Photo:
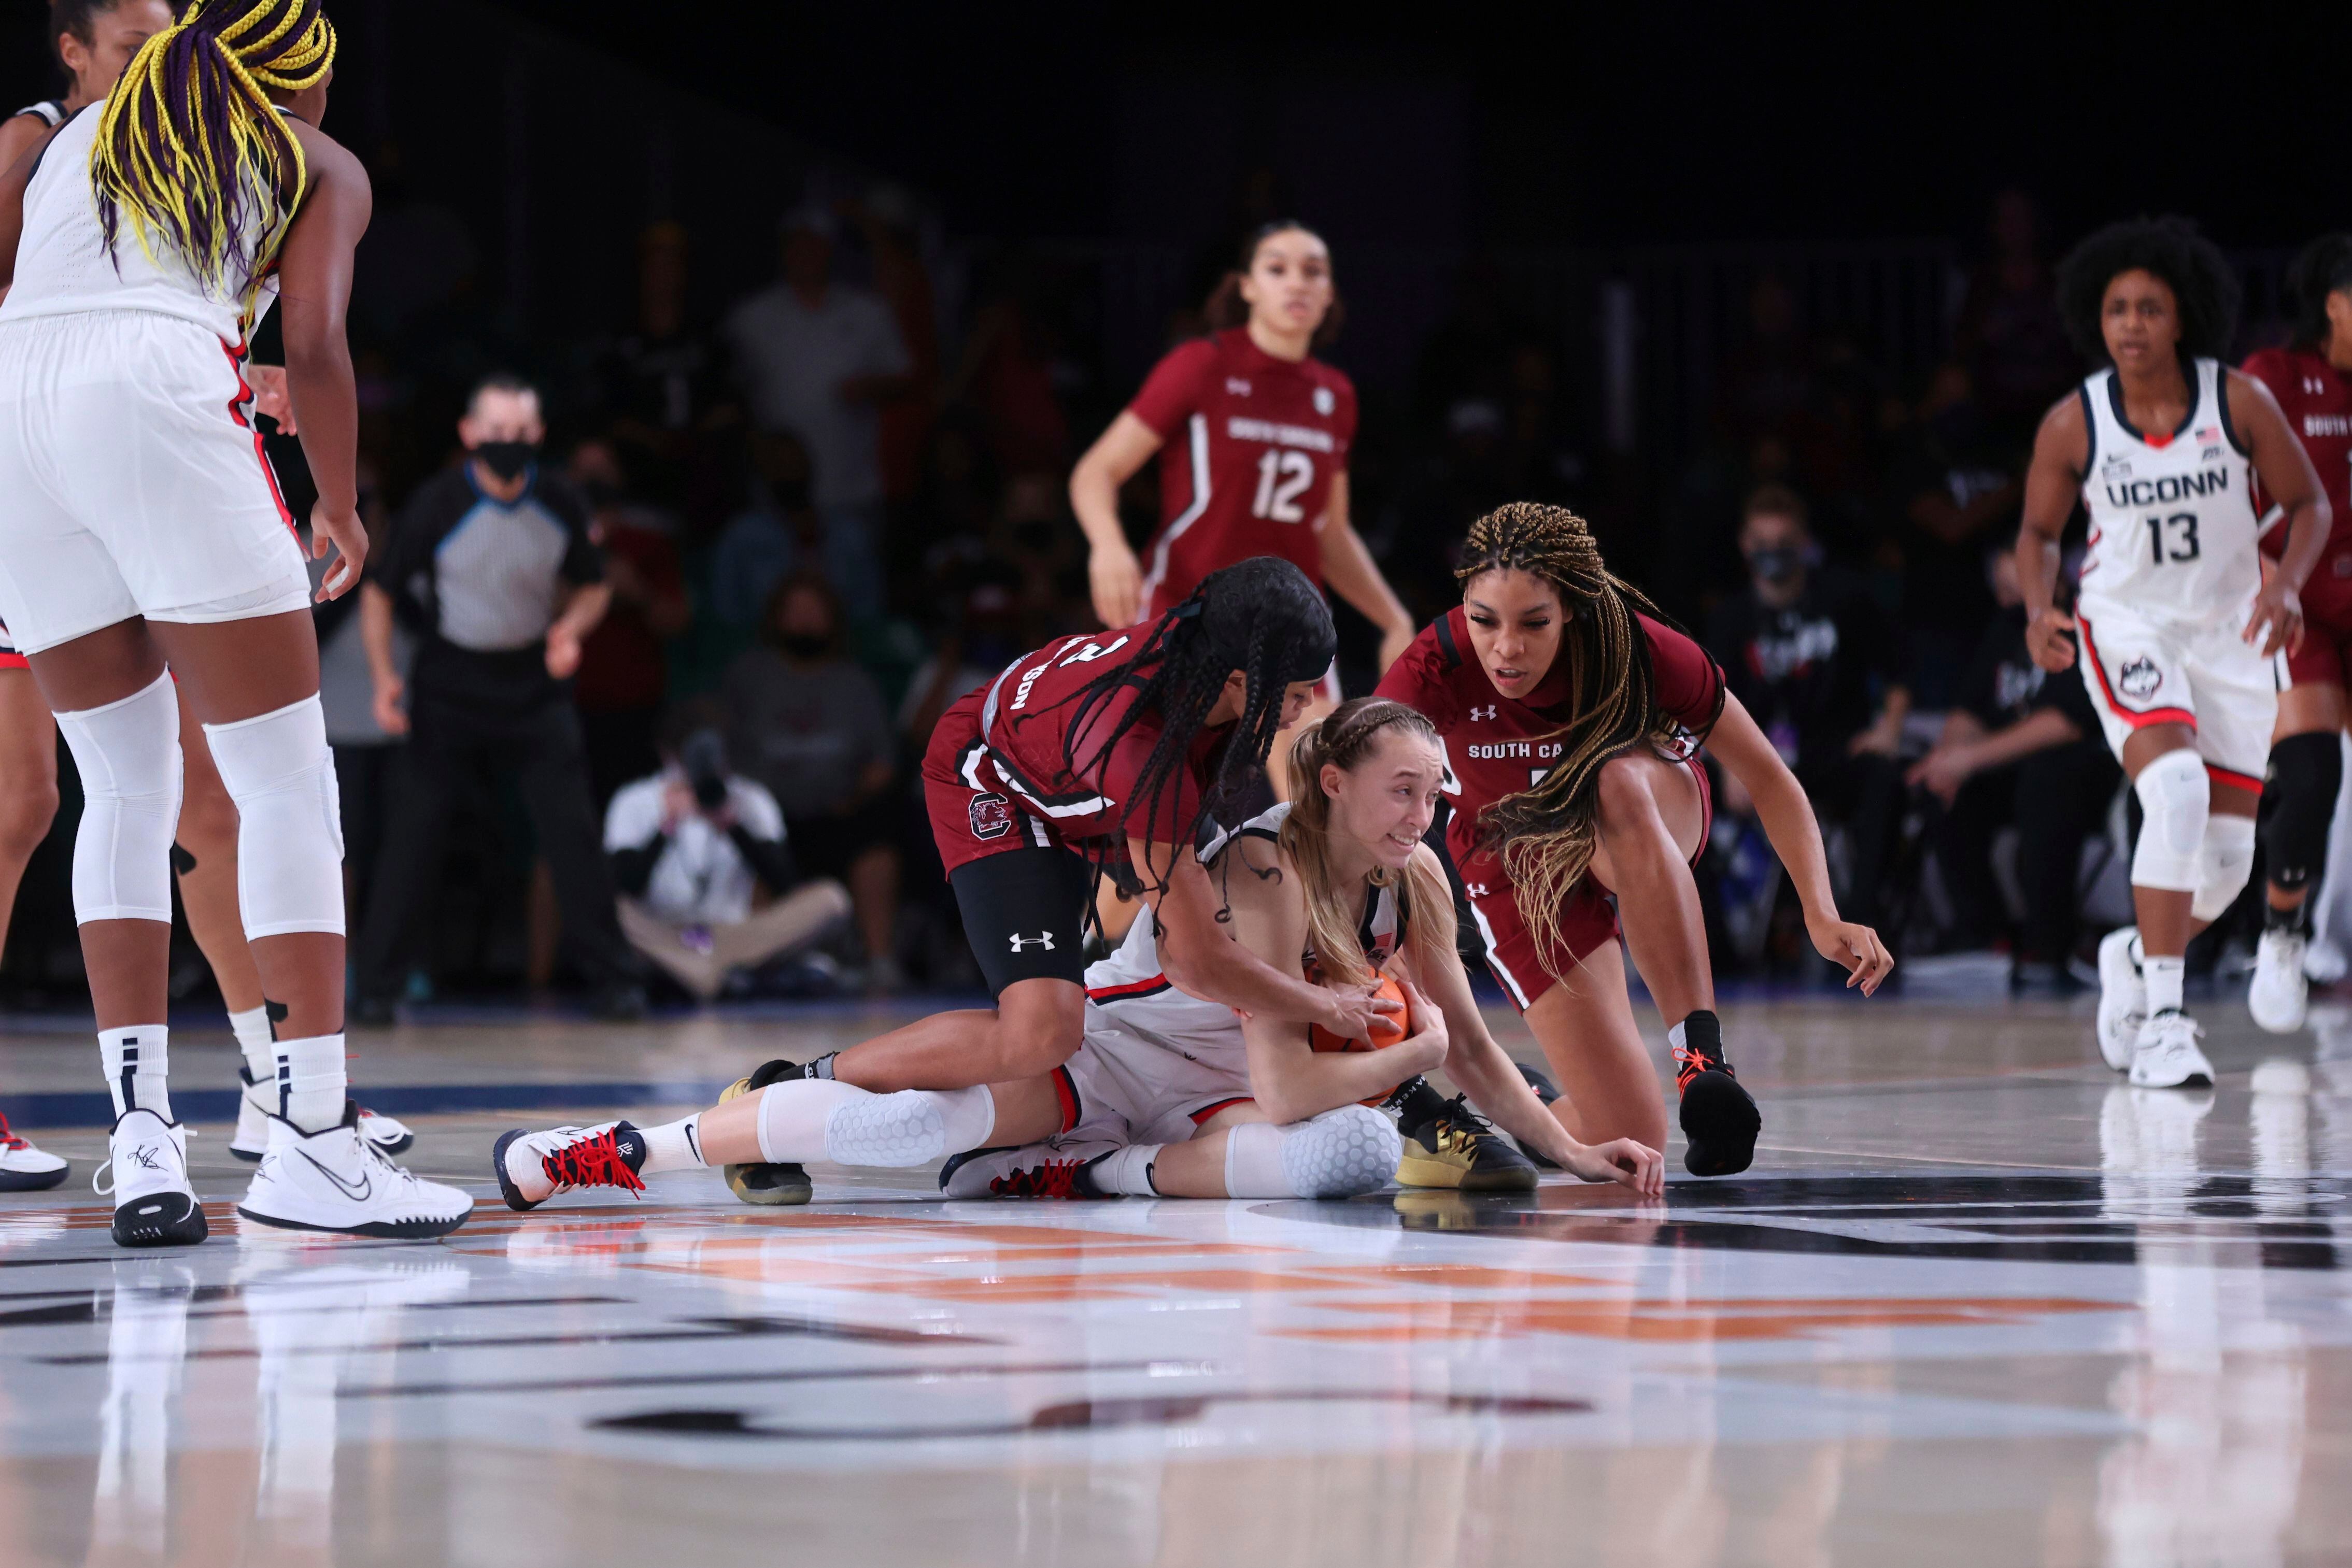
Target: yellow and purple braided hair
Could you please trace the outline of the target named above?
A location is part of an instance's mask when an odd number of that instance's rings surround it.
[[[250,300],[275,256],[303,193],[308,174],[302,151],[271,103],[269,89],[298,93],[321,80],[332,67],[337,37],[318,0],[194,0],[176,25],[152,37],[134,56],[103,109],[91,154],[92,183],[108,251],[112,254],[125,215],[143,253],[154,258],[158,238],[207,287]]]

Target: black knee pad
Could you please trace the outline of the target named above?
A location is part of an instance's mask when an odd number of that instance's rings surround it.
[[[2299,888],[2317,878],[2324,867],[2343,770],[2340,743],[2334,732],[2293,735],[2276,743],[2271,753],[2268,789],[2274,794],[2264,838],[2270,881],[2282,888]]]

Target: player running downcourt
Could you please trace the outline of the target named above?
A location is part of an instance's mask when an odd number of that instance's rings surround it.
[[[1071,506],[1089,541],[1089,573],[1095,608],[1108,628],[1135,624],[1182,601],[1210,572],[1253,556],[1275,554],[1296,564],[1319,589],[1327,584],[1381,631],[1379,664],[1384,671],[1411,642],[1416,629],[1349,522],[1347,460],[1357,425],[1357,398],[1349,379],[1311,351],[1336,332],[1339,315],[1328,248],[1320,237],[1294,221],[1258,229],[1209,303],[1211,335],[1182,344],[1160,361],[1137,396],[1076,465],[1070,482]],[[1118,507],[1118,490],[1157,453],[1160,462],[1162,518],[1139,561],[1126,541]],[[1316,721],[1340,700],[1335,681],[1319,693],[1300,722]],[[1285,752],[1272,758],[1278,794]]]
[[[185,1174],[184,1134],[170,1113],[165,1002],[172,843],[181,799],[178,680],[237,809],[240,915],[267,996],[278,1006],[269,1144],[239,1212],[264,1224],[372,1236],[438,1236],[463,1222],[471,1199],[394,1166],[362,1134],[345,1092],[341,849],[332,763],[318,698],[318,656],[302,555],[259,450],[242,371],[247,334],[274,295],[284,299],[289,388],[320,498],[312,517],[317,553],[340,552],[325,593],[353,586],[367,542],[355,508],[356,399],[342,325],[354,248],[371,205],[359,162],[320,131],[335,37],[315,0],[202,0],[139,50],[108,99],[68,120],[0,178],[0,243],[11,290],[0,310],[0,610],[74,753],[87,797],[73,872],[75,901],[116,1120],[110,1138],[115,1239],[127,1247],[194,1243],[207,1229]]]
[[[2326,542],[2331,510],[2309,460],[2264,387],[2217,362],[2231,336],[2237,288],[2225,259],[2183,219],[2119,222],[2089,236],[2059,268],[2060,305],[2084,356],[2109,361],[2043,418],[2030,466],[2017,555],[2032,656],[2053,673],[2076,664],[2146,816],[2130,869],[2137,926],[2118,928],[2101,943],[2097,1040],[2105,1061],[2140,1088],[2210,1085],[2214,1073],[2182,1005],[2186,943],[2229,907],[2251,873],[2258,806],[2280,685],[2272,656],[2304,643],[2300,590]],[[2078,497],[2090,517],[2088,545],[2074,615],[2055,608],[2059,539]],[[2253,476],[2287,516],[2284,552],[2266,582],[2259,561]]]
[[[1703,744],[1747,789],[1801,899],[1814,946],[1872,995],[1894,964],[1874,931],[1838,917],[1818,825],[1801,786],[1700,647],[1652,616],[1646,599],[1606,570],[1585,519],[1559,507],[1517,502],[1475,521],[1461,552],[1464,604],[1427,628],[1383,680],[1379,693],[1428,714],[1444,741],[1453,804],[1446,839],[1495,975],[1536,1036],[1564,1092],[1552,1109],[1585,1142],[1624,1138],[1663,1148],[1666,1129],[1650,1058],[1634,1022],[1615,939],[1620,931],[1665,1021],[1677,1074],[1686,1168],[1697,1176],[1734,1175],[1750,1164],[1761,1116],[1725,1058],[1701,911],[1690,864],[1706,841],[1709,794],[1696,754]]]
[[[2256,1024],[2271,1032],[2291,1032],[2302,1027],[2308,996],[2304,961],[2309,940],[2311,899],[2325,863],[2341,784],[2347,664],[2352,666],[2352,235],[2337,234],[2315,241],[2298,256],[2286,275],[2295,328],[2289,346],[2259,350],[2245,361],[2242,371],[2270,392],[2318,474],[2333,520],[2319,564],[2300,591],[2305,617],[2302,643],[2289,652],[2270,754],[2270,818],[2263,832],[2267,880],[2264,925],[2247,1001]],[[2286,531],[2273,525],[2264,535],[2264,547],[2275,555]],[[2257,485],[2257,511],[2269,499]]]
[[[1270,965],[1297,965],[1352,983],[1386,972],[1401,976],[1413,1012],[1411,1037],[1377,1051],[1317,1051],[1305,1025],[1248,1017],[1171,988],[1153,948],[1151,921],[1138,920],[1119,949],[1089,969],[1085,1046],[1055,1072],[993,1085],[877,1095],[835,1081],[745,1082],[718,1106],[665,1127],[640,1129],[625,1122],[502,1135],[493,1163],[509,1206],[526,1210],[563,1191],[590,1186],[641,1187],[646,1176],[726,1162],[811,1160],[905,1168],[948,1157],[940,1186],[950,1197],[1335,1197],[1378,1190],[1397,1168],[1401,1142],[1386,1118],[1363,1103],[1441,1064],[1507,1129],[1584,1180],[1614,1181],[1654,1197],[1663,1187],[1659,1154],[1627,1139],[1589,1148],[1566,1134],[1488,1034],[1454,949],[1452,899],[1441,863],[1424,843],[1445,772],[1429,721],[1399,703],[1359,698],[1301,734],[1293,760],[1297,803],[1276,806],[1212,848],[1206,867],[1229,911],[1232,940]]]

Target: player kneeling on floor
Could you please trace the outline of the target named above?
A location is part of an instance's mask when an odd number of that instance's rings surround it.
[[[1362,699],[1345,705],[1301,737],[1292,760],[1297,802],[1265,812],[1214,847],[1204,862],[1223,902],[1231,938],[1270,964],[1305,965],[1330,983],[1360,985],[1393,972],[1404,987],[1413,1032],[1384,1049],[1316,1051],[1307,1025],[1235,1014],[1172,988],[1158,967],[1150,921],[1139,921],[1117,953],[1089,969],[1084,1046],[1064,1067],[1026,1080],[974,1088],[877,1094],[833,1081],[782,1076],[684,1122],[642,1130],[625,1123],[502,1136],[493,1156],[509,1204],[525,1209],[574,1186],[640,1187],[645,1175],[714,1163],[812,1161],[906,1168],[950,1156],[941,1184],[950,1196],[1339,1197],[1380,1188],[1397,1169],[1404,1141],[1370,1104],[1443,1065],[1505,1129],[1584,1180],[1618,1182],[1647,1196],[1662,1190],[1662,1158],[1627,1139],[1591,1147],[1569,1137],[1486,1030],[1454,948],[1451,900],[1436,857],[1423,844],[1444,770],[1429,723],[1403,704]],[[1444,1107],[1457,1123],[1477,1120],[1464,1100]]]

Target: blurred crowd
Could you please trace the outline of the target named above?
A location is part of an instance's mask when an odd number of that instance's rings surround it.
[[[684,228],[645,228],[626,317],[551,340],[521,340],[462,294],[403,296],[436,255],[432,222],[395,202],[366,262],[397,280],[354,301],[373,565],[368,591],[320,611],[327,706],[344,788],[362,1019],[407,1000],[577,984],[626,1011],[644,995],[807,995],[975,983],[922,814],[915,761],[941,711],[1021,652],[1091,623],[1084,545],[1065,494],[1070,463],[1133,392],[1080,347],[1087,297],[1045,260],[1008,246],[949,288],[911,203],[887,187],[788,212],[773,228],[774,279],[743,298],[708,298]],[[1663,484],[1612,479],[1570,339],[1465,277],[1458,306],[1424,344],[1410,386],[1368,389],[1353,476],[1356,525],[1417,619],[1454,601],[1450,556],[1473,516],[1506,499],[1562,501],[1593,515],[1614,564],[1705,642],[1816,801],[1849,915],[1879,925],[1902,953],[2004,952],[2020,984],[2066,986],[2100,920],[2098,884],[2114,854],[2119,779],[2074,679],[2044,676],[2024,654],[2010,546],[2034,423],[2084,370],[2065,340],[2033,204],[2003,195],[1952,293],[1948,357],[1911,385],[1879,369],[1836,322],[1811,322],[1789,277],[1759,271],[1733,344],[1714,367],[1707,423]],[[1736,787],[1723,791],[1703,878],[1717,967],[1728,972],[1811,975],[1794,902]],[[19,989],[63,983],[72,956],[63,869],[70,809],[33,871],[5,973]],[[418,645],[458,622],[520,615],[548,630],[544,672],[412,667]],[[479,502],[509,529],[439,584],[404,531],[454,528]],[[1342,676],[1352,694],[1377,679],[1371,631],[1342,611]],[[1122,497],[1134,539],[1158,520],[1150,469]],[[303,491],[296,443],[271,441],[298,512]],[[1180,309],[1170,341],[1199,328]]]

